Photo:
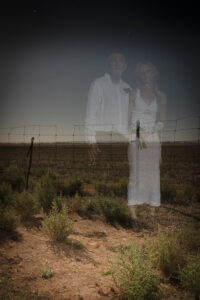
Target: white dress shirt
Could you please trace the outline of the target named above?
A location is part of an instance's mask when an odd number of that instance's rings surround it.
[[[89,90],[87,106],[85,123],[86,133],[86,138],[87,142],[92,143],[96,143],[96,131],[112,132],[119,133],[127,137],[128,131],[128,117],[129,97],[129,93],[130,87],[127,83],[120,79],[119,83],[114,83],[108,73],[105,73],[105,75],[93,81],[91,85]]]

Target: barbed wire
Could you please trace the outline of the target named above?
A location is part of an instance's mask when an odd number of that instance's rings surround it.
[[[82,124],[76,124],[65,127],[61,127],[54,125],[27,124],[21,126],[0,128],[0,162],[15,163],[25,166],[27,163],[26,153],[32,137],[34,137],[33,167],[49,167],[55,165],[69,170],[76,169],[81,171],[86,170],[90,164],[88,151],[89,147],[85,137],[85,126]],[[165,120],[163,129],[160,134],[160,142],[162,146],[169,144],[173,146],[182,142],[185,146],[190,143],[197,145],[197,148],[193,149],[193,153],[191,154],[191,147],[185,147],[184,149],[178,148],[169,154],[169,150],[162,153],[162,160],[171,164],[180,161],[180,151],[182,161],[190,161],[193,165],[197,163],[196,172],[200,162],[200,115],[192,115],[170,120]],[[118,169],[127,168],[128,164],[127,154],[128,140],[124,139],[120,140],[116,133],[111,131],[107,134],[101,134],[102,142],[102,151],[93,167],[93,171],[102,170],[109,170],[113,168]],[[193,156],[191,161],[191,155]]]

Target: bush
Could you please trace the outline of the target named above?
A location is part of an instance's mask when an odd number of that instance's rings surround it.
[[[7,208],[0,208],[0,229],[2,229],[9,232],[13,232],[17,227],[19,223],[18,219],[16,215],[16,213],[14,209],[9,207],[5,207]]]
[[[178,239],[174,232],[167,234],[159,233],[158,236],[158,240],[154,245],[152,249],[154,253],[153,256],[155,260],[154,260],[158,265],[162,272],[171,280],[177,280],[178,278],[178,268],[184,264],[184,261],[183,252]]]
[[[53,201],[56,196],[56,188],[55,183],[56,177],[53,176],[51,172],[52,171],[47,170],[47,171],[41,178],[37,191],[36,196],[38,201],[43,209],[44,212],[47,213],[51,210]]]
[[[38,204],[36,200],[33,195],[32,195],[26,191],[24,191],[21,193],[16,195],[14,206],[16,211],[20,216],[22,220],[26,220],[33,216],[37,211],[38,207]]]
[[[23,190],[23,189],[25,185],[25,177],[22,170],[17,166],[15,165],[10,165],[5,171],[3,178],[3,180],[10,184],[12,187],[12,189],[19,191]]]
[[[6,207],[11,205],[12,204],[13,196],[12,188],[10,184],[6,182],[2,182],[1,184],[0,182],[0,206],[2,207]]]
[[[94,198],[84,198],[77,194],[72,199],[72,211],[76,212],[80,215],[83,216],[83,215],[87,216],[92,212],[97,214],[101,214],[101,210],[100,209],[98,200]]]
[[[117,222],[123,226],[130,227],[132,222],[131,213],[129,209],[121,200],[113,198],[105,197],[99,197],[97,200],[99,203],[100,210],[103,215],[105,216],[107,221],[111,223],[113,223]]]
[[[184,245],[190,250],[197,251],[199,248],[200,250],[200,229],[196,229],[193,224],[189,226],[185,226],[182,231],[181,234],[181,238],[183,241]]]
[[[57,183],[57,187],[56,188],[58,193],[60,193],[64,196],[68,196],[72,197],[76,195],[77,194],[82,194],[82,181],[78,178],[72,178],[66,182],[62,181],[58,181]]]
[[[54,272],[50,269],[52,268],[45,268],[45,269],[41,271],[41,277],[44,279],[48,279],[53,277],[54,276]]]
[[[184,186],[184,197],[187,202],[191,202],[193,199],[193,190],[192,185],[187,184],[185,185]]]
[[[72,233],[73,227],[73,222],[71,218],[70,218],[68,214],[68,210],[66,205],[62,205],[62,208],[60,212],[56,203],[56,201],[53,201],[53,207],[49,215],[45,217],[44,221],[42,221],[42,231],[53,241],[63,242],[66,241],[68,236]]]
[[[180,269],[179,270],[181,284],[182,284],[184,288],[191,292],[195,297],[195,299],[199,299],[200,295],[200,252],[199,252],[196,257],[195,259],[191,260],[192,259],[189,260],[184,268]]]
[[[164,203],[174,203],[175,198],[177,193],[176,194],[176,189],[174,185],[173,185],[166,179],[161,179],[161,202]]]
[[[99,195],[107,196],[111,196],[122,197],[127,195],[127,188],[128,182],[126,179],[122,179],[117,183],[108,183],[98,182],[95,184],[95,188],[97,191]]]
[[[123,226],[127,227],[131,227],[132,222],[131,213],[129,209],[122,200],[114,198],[108,197],[100,197],[100,196],[96,198],[84,198],[76,194],[74,198],[72,200],[72,210],[83,216],[84,215],[88,216],[91,212],[101,215],[105,216],[107,222],[113,224],[117,222]]]
[[[111,273],[114,281],[118,288],[123,299],[137,300],[146,299],[148,300],[153,299],[159,299],[159,290],[158,286],[159,282],[159,278],[155,271],[152,267],[151,262],[142,250],[139,245],[131,244],[129,248],[122,251],[120,251],[117,263],[113,265]]]

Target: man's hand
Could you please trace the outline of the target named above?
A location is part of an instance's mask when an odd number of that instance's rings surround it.
[[[90,147],[89,152],[90,164],[93,165],[95,164],[96,158],[99,152],[101,152],[97,144],[91,144]]]

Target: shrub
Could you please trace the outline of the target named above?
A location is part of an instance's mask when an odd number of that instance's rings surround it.
[[[37,199],[43,209],[43,211],[47,213],[51,210],[53,201],[56,196],[55,178],[54,178],[49,170],[47,170],[46,174],[45,174],[42,176],[36,193]]]
[[[169,180],[165,179],[161,179],[161,199],[162,203],[174,203],[175,198],[177,193],[176,194],[176,190],[175,186],[170,183]]]
[[[51,211],[49,215],[45,217],[44,221],[42,221],[42,231],[53,241],[63,242],[66,241],[68,236],[72,233],[73,227],[73,222],[71,218],[69,217],[68,212],[67,206],[63,204],[60,213],[56,202],[57,201],[53,201],[53,206]]]
[[[126,179],[122,179],[117,183],[110,183],[98,182],[95,184],[95,188],[97,191],[99,195],[108,196],[114,196],[119,197],[126,196],[127,194],[127,187],[128,183]]]
[[[52,268],[45,268],[45,269],[41,271],[41,277],[45,279],[52,278],[54,276],[54,272],[50,269]]]
[[[117,222],[123,226],[130,227],[132,222],[131,213],[129,209],[121,200],[113,198],[107,197],[100,197],[96,200],[98,200],[101,213],[105,216],[107,221],[111,223],[113,223]]]
[[[84,215],[88,216],[91,212],[98,214],[102,213],[101,212],[98,200],[94,198],[84,198],[77,194],[72,199],[72,210],[82,216]]]
[[[182,248],[181,249],[180,243],[174,232],[166,234],[160,233],[158,235],[158,240],[154,245],[152,249],[154,252],[152,259],[156,263],[157,263],[162,272],[171,280],[177,280],[178,278],[178,268],[184,264],[184,260]]]
[[[73,243],[73,247],[76,249],[80,250],[85,249],[85,247],[83,243],[79,241],[77,241]]]
[[[21,193],[16,195],[14,206],[16,211],[20,216],[22,220],[26,220],[33,216],[37,211],[38,207],[38,204],[36,200],[33,195],[26,191],[24,191]]]
[[[5,171],[3,178],[4,180],[5,181],[11,185],[14,190],[20,191],[24,188],[25,182],[25,177],[22,170],[17,166],[15,165],[10,165]]]
[[[10,184],[6,182],[1,182],[0,185],[0,206],[3,207],[10,206],[12,204],[13,196],[12,189]]]
[[[184,186],[184,196],[186,201],[191,202],[193,199],[193,190],[192,185],[187,184],[185,185]]]
[[[81,215],[85,215],[88,216],[91,212],[96,213],[96,214],[105,216],[107,222],[113,224],[116,222],[126,227],[131,227],[132,222],[131,213],[129,209],[122,200],[114,198],[108,197],[100,197],[100,196],[96,198],[84,198],[76,194],[74,198],[72,200],[72,210],[76,212]]]
[[[200,229],[196,229],[194,225],[189,225],[191,226],[185,226],[182,231],[181,234],[181,238],[183,241],[184,245],[190,250],[197,251],[199,248],[200,250]]]
[[[195,299],[199,299],[200,295],[200,252],[199,252],[194,260],[190,259],[187,263],[184,268],[180,269],[179,267],[180,280],[183,287],[192,293],[195,297]]]
[[[78,178],[72,178],[66,182],[63,181],[57,182],[57,192],[61,193],[64,196],[70,196],[72,197],[76,195],[77,194],[82,194],[82,181]]]
[[[158,286],[159,282],[159,278],[155,271],[152,267],[151,262],[143,251],[139,245],[131,244],[129,248],[125,250],[119,252],[118,260],[117,263],[112,266],[111,271],[112,277],[115,283],[119,289],[121,295],[123,299],[137,300],[146,299],[159,299],[159,290]]]
[[[0,228],[4,230],[9,232],[13,232],[17,227],[19,222],[14,209],[9,207],[5,207],[7,208],[0,208]]]

